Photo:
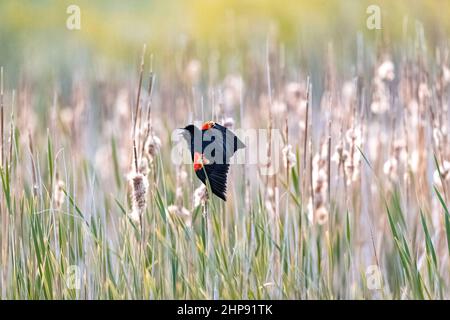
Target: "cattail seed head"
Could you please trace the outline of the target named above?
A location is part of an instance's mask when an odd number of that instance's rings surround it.
[[[383,167],[383,171],[384,173],[391,181],[396,182],[398,179],[398,162],[396,158],[390,158],[384,163]]]
[[[193,60],[190,60],[186,67],[185,72],[186,80],[192,85],[194,85],[198,83],[200,79],[202,66],[200,61],[196,59],[191,59]]]
[[[282,150],[283,159],[283,163],[285,168],[291,168],[295,166],[296,162],[296,156],[294,152],[292,150],[292,146],[288,144]]]
[[[64,187],[65,189],[65,183],[61,180],[59,180],[54,184],[53,200],[55,207],[55,208],[59,210],[62,206],[64,202],[65,198]]]
[[[278,100],[275,100],[270,107],[271,107],[271,111],[273,115],[278,115],[283,114],[286,112],[287,108],[286,104],[282,101]]]
[[[161,140],[155,135],[151,133],[148,136],[147,141],[146,139],[144,150],[146,155],[150,162],[151,164],[159,151],[161,146]]]
[[[208,199],[208,195],[207,188],[203,185],[199,186],[194,192],[194,206],[196,207],[200,205],[204,206],[206,203]]]
[[[232,129],[234,125],[234,119],[232,117],[228,117],[223,120],[223,126],[227,128],[228,129]]]
[[[287,105],[290,110],[295,110],[301,114],[304,113],[306,106],[306,92],[303,85],[297,82],[290,82],[285,86],[284,95],[284,99]]]
[[[361,156],[359,149],[361,148],[362,140],[362,131],[360,127],[350,128],[346,133],[346,139],[349,146],[348,152],[348,156],[344,164],[344,169],[346,170],[347,180],[347,185],[350,185],[358,180],[360,170]]]
[[[390,98],[389,89],[387,83],[393,81],[395,77],[394,68],[394,64],[389,59],[385,59],[377,68],[375,76],[373,80],[373,91],[371,107],[371,111],[376,114],[382,114],[389,110],[390,106]]]
[[[146,177],[141,173],[131,173],[128,178],[131,186],[132,192],[132,211],[130,217],[134,222],[139,222],[142,215],[145,209],[146,205],[146,198],[148,186],[148,182]]]
[[[342,141],[336,146],[335,152],[331,158],[331,161],[335,162],[338,166],[339,166],[343,165],[348,157],[348,151],[344,149],[344,147]]]
[[[185,169],[183,168],[181,168],[179,172],[179,177],[181,185],[182,184],[186,183],[188,175]]]
[[[328,221],[329,215],[328,211],[323,204],[320,207],[316,209],[315,214],[315,219],[319,225],[323,225],[327,223]]]
[[[394,65],[392,61],[388,59],[386,59],[378,66],[377,71],[377,77],[385,81],[393,81],[395,77],[395,69]]]
[[[309,216],[314,223],[323,224],[327,223],[328,217],[328,211],[325,206],[326,198],[327,200],[328,180],[328,147],[326,143],[322,143],[319,151],[314,157],[312,161],[312,185],[314,197],[314,202],[310,198],[309,212]]]

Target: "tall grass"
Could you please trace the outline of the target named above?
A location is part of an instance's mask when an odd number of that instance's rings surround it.
[[[198,66],[201,62],[192,58],[180,66],[155,66],[160,83],[155,84],[154,71],[144,64],[143,54],[136,81],[122,78],[73,80],[68,93],[56,85],[47,89],[56,93],[54,101],[25,81],[10,85],[1,96],[2,141],[0,246],[1,250],[0,289],[2,299],[448,299],[450,280],[450,218],[448,200],[450,150],[448,142],[448,60],[436,60],[419,49],[412,54],[386,56],[377,60],[361,61],[365,71],[346,80],[329,57],[326,69],[312,81],[305,74],[290,81],[295,65],[284,66],[280,61],[284,58],[276,43],[268,40],[265,57],[257,52],[254,64],[241,74],[230,74],[222,80],[206,77]],[[221,122],[228,121],[236,127],[279,128],[283,136],[284,167],[271,177],[261,174],[261,165],[231,165],[227,203],[211,195],[197,204],[193,192],[199,184],[190,165],[177,165],[172,160],[172,130],[194,120],[211,119]],[[136,186],[126,181],[130,171],[148,182],[148,189],[140,193],[145,199],[136,206]],[[276,161],[277,153],[269,146],[261,146],[270,156],[270,164]],[[138,219],[131,219],[132,208],[138,209]],[[148,92],[142,90],[148,75]]]

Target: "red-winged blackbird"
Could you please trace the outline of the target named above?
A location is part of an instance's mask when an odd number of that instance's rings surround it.
[[[191,124],[181,129],[183,138],[187,141],[190,150],[195,172],[198,178],[207,186],[206,180],[208,180],[212,192],[220,198],[226,201],[226,193],[227,175],[229,168],[229,160],[237,150],[245,147],[244,143],[227,128],[213,121],[210,121],[203,124],[201,129]]]

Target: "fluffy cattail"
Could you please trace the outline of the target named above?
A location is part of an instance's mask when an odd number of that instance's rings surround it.
[[[286,85],[284,94],[285,96],[285,101],[288,107],[288,108],[299,111],[300,112],[305,109],[306,105],[306,92],[301,84],[296,82],[291,82]]]
[[[322,205],[318,207],[315,212],[315,217],[316,221],[319,225],[323,225],[327,223],[329,218],[329,214],[327,209],[326,209],[324,205]]]
[[[383,170],[384,174],[389,178],[390,182],[397,182],[399,177],[398,173],[400,164],[406,162],[406,143],[402,140],[395,140],[393,143],[391,154],[389,159],[384,163]]]
[[[408,165],[410,169],[413,173],[417,173],[419,171],[420,161],[421,156],[420,155],[420,151],[416,149],[411,152],[410,153],[408,161]]]
[[[396,158],[390,158],[384,163],[383,170],[384,174],[388,177],[390,181],[395,182],[398,180],[398,162]]]
[[[72,108],[71,107],[67,107],[62,109],[61,110],[59,113],[59,117],[62,124],[65,128],[71,128],[73,123],[74,117],[74,113]]]
[[[376,114],[381,114],[386,112],[390,108],[389,93],[389,89],[387,83],[393,81],[395,77],[394,68],[394,64],[389,59],[385,59],[378,67],[373,82],[374,87],[372,99],[371,108],[372,112]]]
[[[351,185],[352,183],[357,181],[359,176],[360,171],[361,155],[359,149],[361,148],[362,140],[362,135],[360,127],[355,127],[350,129],[346,133],[346,139],[349,146],[348,151],[348,156],[344,164],[344,167],[346,171],[347,185]]]
[[[145,142],[144,149],[145,154],[151,164],[153,162],[160,149],[161,145],[161,141],[158,136],[154,135],[151,131]]]
[[[425,83],[420,83],[418,89],[418,93],[419,103],[424,106],[427,100],[427,99],[431,98],[431,92],[427,84]]]
[[[228,129],[232,129],[234,125],[234,119],[232,117],[228,117],[223,120],[223,126],[227,128]]]
[[[276,116],[279,115],[283,114],[286,112],[287,108],[286,104],[282,101],[278,100],[275,100],[270,107],[271,107],[271,113]]]
[[[374,89],[372,99],[371,107],[371,111],[376,114],[382,114],[386,112],[390,108],[389,101],[389,97],[385,83],[380,79],[375,77],[374,82]]]
[[[289,144],[282,149],[283,161],[283,163],[285,168],[291,168],[295,166],[296,162],[296,156],[294,152],[292,150],[292,146]]]
[[[411,99],[407,104],[408,117],[410,126],[415,129],[418,126],[419,122],[419,104],[416,99]]]
[[[328,178],[327,180],[327,149],[325,144],[322,144],[320,152],[315,155],[313,159],[312,179],[313,181],[313,188],[316,193],[321,191],[324,186],[326,190]]]
[[[311,207],[309,208],[313,212],[308,216],[312,217],[313,221],[320,224],[325,224],[328,220],[328,211],[326,208],[325,203],[327,198],[328,182],[328,172],[327,168],[328,160],[328,145],[322,142],[319,153],[314,156],[312,162],[312,185],[314,198],[314,202],[311,201]]]
[[[189,84],[194,85],[198,83],[200,79],[201,71],[201,64],[199,60],[193,59],[191,60],[190,60],[186,67],[185,72],[185,77]]]
[[[348,109],[355,103],[356,97],[356,89],[355,82],[353,81],[347,81],[343,84],[341,93],[342,95],[343,105]]]
[[[386,59],[378,66],[377,71],[377,77],[384,81],[393,81],[395,77],[395,69],[394,65],[392,61],[388,59]]]
[[[183,188],[179,186],[177,186],[175,190],[175,198],[177,202],[181,202],[182,201],[183,193]]]
[[[290,82],[285,86],[284,95],[284,101],[288,110],[296,112],[298,115],[298,121],[299,127],[302,132],[305,131],[305,122],[307,103],[307,95],[306,86],[303,84],[295,82]]]
[[[344,149],[344,144],[341,140],[336,147],[335,150],[335,152],[331,158],[331,160],[337,164],[339,168],[340,167],[343,166],[345,162],[348,157],[348,151]]]
[[[64,202],[65,198],[64,187],[65,189],[65,183],[61,180],[57,179],[57,181],[54,186],[53,197],[53,202],[56,209],[59,210],[62,206]]]
[[[128,179],[132,190],[132,211],[130,214],[131,219],[136,222],[140,222],[140,219],[145,209],[146,205],[146,198],[148,186],[148,181],[146,177],[141,173],[134,172],[129,175]]]
[[[207,189],[205,185],[201,185],[201,186],[197,188],[194,192],[194,206],[196,207],[200,205],[204,206],[206,203],[208,199],[208,194]]]
[[[178,171],[180,182],[181,183],[183,184],[186,183],[188,175],[185,169],[184,168],[180,168],[179,173]]]

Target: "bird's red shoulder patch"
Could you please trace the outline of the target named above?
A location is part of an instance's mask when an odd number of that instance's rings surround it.
[[[214,126],[215,124],[215,122],[213,121],[210,121],[206,122],[202,125],[201,130],[203,131],[208,130]]]
[[[194,171],[197,171],[202,169],[204,165],[209,163],[209,161],[208,160],[204,158],[204,155],[198,152],[195,152],[194,155],[194,161],[193,165],[194,167]]]

